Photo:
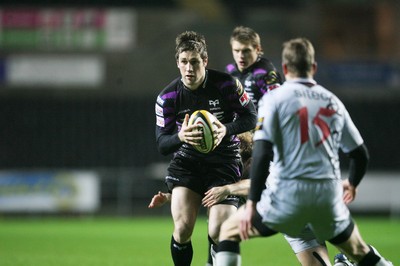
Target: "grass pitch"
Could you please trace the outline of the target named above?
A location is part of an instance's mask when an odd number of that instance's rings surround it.
[[[173,265],[170,256],[169,245],[173,226],[170,217],[134,218],[40,218],[31,218],[0,218],[0,265],[5,266],[120,266],[128,265],[155,266]],[[272,237],[253,239],[241,244],[243,265],[253,266],[262,265],[299,265],[288,244],[280,234]],[[385,218],[361,218],[356,218],[365,240],[378,248],[381,253],[396,265],[400,265],[400,254],[398,250],[400,242],[400,220]],[[198,220],[193,237],[194,256],[192,266],[204,266],[207,258],[207,220],[203,217]],[[331,258],[338,252],[334,247],[328,246]]]

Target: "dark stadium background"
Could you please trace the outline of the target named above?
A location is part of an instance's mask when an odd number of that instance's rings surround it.
[[[316,77],[317,81],[335,92],[346,105],[365,140],[371,155],[370,171],[400,173],[400,31],[400,6],[397,0],[375,1],[303,1],[299,0],[251,1],[209,1],[209,5],[201,4],[196,1],[173,0],[141,1],[67,1],[37,1],[33,4],[29,1],[2,1],[0,9],[66,9],[71,8],[81,10],[118,8],[134,13],[134,43],[127,50],[110,52],[98,47],[87,49],[47,49],[39,46],[29,47],[0,46],[0,166],[2,170],[32,171],[39,170],[90,170],[99,174],[101,187],[101,203],[97,213],[114,215],[167,214],[169,209],[147,210],[147,203],[158,190],[165,190],[162,179],[165,172],[164,165],[170,158],[159,155],[155,144],[154,129],[154,104],[158,92],[179,74],[174,61],[174,41],[177,34],[185,30],[194,30],[203,33],[207,38],[211,68],[221,69],[232,60],[228,37],[235,25],[250,26],[260,33],[265,55],[279,67],[281,43],[287,39],[301,36],[308,37],[315,45],[320,70]],[[94,88],[77,87],[23,86],[9,84],[6,79],[6,58],[23,54],[81,56],[89,55],[101,58],[105,64],[103,82]],[[344,159],[343,169],[348,165]]]

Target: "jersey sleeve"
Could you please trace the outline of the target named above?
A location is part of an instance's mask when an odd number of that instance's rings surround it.
[[[282,80],[279,73],[275,70],[270,70],[265,74],[259,82],[261,92],[264,94],[267,92],[272,90],[278,87],[282,84]]]
[[[256,85],[261,93],[264,94],[278,87],[282,84],[282,79],[280,74],[276,69],[272,62],[266,59],[264,59],[261,63],[262,67],[258,67],[254,69],[254,73],[253,74],[256,78]]]
[[[345,111],[344,114],[345,118],[344,120],[344,124],[342,133],[341,148],[344,153],[348,153],[355,149],[364,143],[363,139],[351,118],[347,110],[343,107]]]
[[[254,104],[238,79],[234,79],[234,87],[233,87],[229,97],[231,102],[232,107],[237,115],[237,118],[232,122],[225,124],[227,131],[227,135],[232,135],[241,133],[252,130],[255,128],[257,117],[256,109]]]
[[[161,154],[166,155],[171,153],[175,151],[181,146],[181,142],[178,136],[176,121],[175,110],[173,103],[174,101],[169,97],[173,94],[171,92],[169,96],[168,94],[158,96],[155,106],[156,122],[156,140],[159,150]]]
[[[275,102],[272,94],[265,94],[261,99],[259,103],[258,110],[258,118],[256,127],[254,135],[254,141],[259,140],[264,140],[274,142],[275,134],[273,129],[277,127],[278,121],[275,110]]]

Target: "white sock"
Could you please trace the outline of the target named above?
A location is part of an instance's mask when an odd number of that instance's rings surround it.
[[[377,266],[393,266],[393,264],[389,261],[388,261],[382,257],[381,258],[377,264],[374,265]]]
[[[232,252],[225,251],[221,251],[216,254],[216,266],[240,266],[241,264],[241,258],[240,254],[239,254]]]
[[[214,249],[214,245],[212,244],[211,243],[210,252],[212,259],[213,265],[216,265],[216,255],[217,253]]]
[[[376,248],[371,245],[369,245],[370,247],[376,255],[378,255],[381,259],[378,261],[379,262],[374,265],[376,266],[393,266],[393,264],[380,255],[380,254],[376,249]]]

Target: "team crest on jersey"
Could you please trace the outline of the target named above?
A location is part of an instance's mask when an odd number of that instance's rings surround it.
[[[260,130],[262,130],[263,125],[264,117],[259,117],[255,128],[255,131]]]
[[[219,99],[215,99],[217,100],[209,100],[209,105],[215,107],[218,105],[219,105]]]

